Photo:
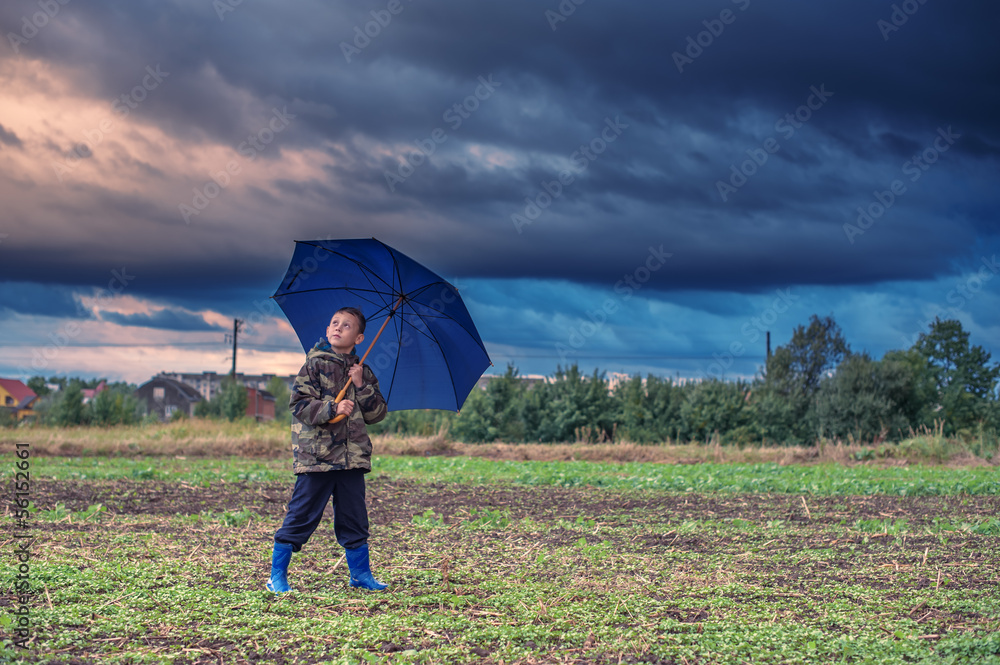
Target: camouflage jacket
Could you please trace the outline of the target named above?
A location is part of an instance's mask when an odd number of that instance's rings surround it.
[[[329,422],[336,414],[336,396],[348,381],[347,367],[358,362],[357,356],[335,352],[324,338],[307,353],[306,361],[296,377],[290,397],[290,408],[294,417],[292,427],[293,470],[294,474],[349,469],[362,469],[366,472],[371,470],[372,443],[367,432],[366,424],[373,424],[382,420],[387,412],[386,403],[379,389],[378,382],[370,367],[364,366],[362,388],[356,388],[352,381],[344,398],[355,402],[354,410],[347,418],[335,424]]]

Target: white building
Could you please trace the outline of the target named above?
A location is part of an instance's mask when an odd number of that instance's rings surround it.
[[[168,378],[188,385],[196,389],[205,400],[210,400],[222,390],[222,381],[229,377],[229,373],[219,374],[215,372],[204,372],[199,374],[187,373],[160,372],[155,378]],[[266,390],[268,384],[277,374],[247,375],[237,372],[236,377],[237,381],[249,388],[255,388],[261,390]],[[279,376],[291,390],[295,375]]]

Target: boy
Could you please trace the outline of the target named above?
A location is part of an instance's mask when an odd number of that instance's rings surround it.
[[[266,588],[276,594],[291,591],[287,579],[287,569],[293,552],[299,551],[318,526],[325,507],[332,497],[334,510],[334,530],[339,544],[344,547],[352,586],[372,590],[381,590],[389,586],[374,579],[370,569],[368,545],[369,524],[365,500],[364,474],[371,470],[372,444],[365,425],[380,422],[386,416],[386,405],[373,372],[367,365],[362,366],[354,354],[355,344],[363,341],[366,321],[361,311],[353,307],[343,307],[335,312],[322,339],[307,354],[306,361],[296,377],[290,399],[290,408],[295,419],[292,424],[293,470],[296,475],[296,482],[282,527],[275,533],[271,573]],[[342,402],[333,402],[349,378],[351,383]],[[330,422],[340,413],[348,417],[337,423]]]

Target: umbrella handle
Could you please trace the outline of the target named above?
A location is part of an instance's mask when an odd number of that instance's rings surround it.
[[[369,345],[359,362],[362,365],[391,318],[393,314],[405,297],[401,294],[380,328],[375,337]],[[352,381],[349,377],[344,386],[338,394],[334,402],[336,404],[343,400],[347,390]],[[345,414],[339,414],[330,421],[330,423],[336,423],[346,418]]]

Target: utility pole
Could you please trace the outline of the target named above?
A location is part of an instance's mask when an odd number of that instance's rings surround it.
[[[238,333],[243,321],[238,319],[234,319],[233,336],[233,343],[232,362],[231,377],[235,382],[236,376],[237,343]]]
[[[771,356],[771,348],[770,335],[770,331],[766,331],[766,360],[769,361]]]

